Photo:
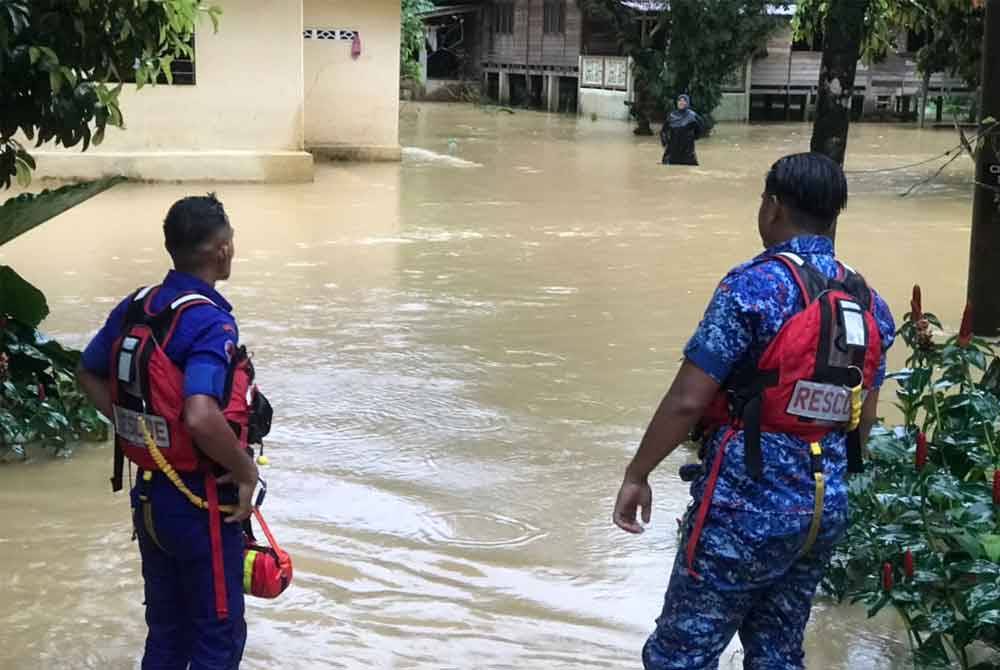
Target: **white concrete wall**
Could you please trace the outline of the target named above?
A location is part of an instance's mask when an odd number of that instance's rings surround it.
[[[219,34],[213,34],[211,23],[205,16],[196,35],[196,86],[126,86],[120,99],[126,125],[124,130],[109,128],[104,143],[83,154],[48,149],[38,154],[40,176],[83,178],[118,172],[139,179],[300,181],[312,178],[312,158],[304,152],[304,124],[302,26],[302,0],[212,0],[223,9]]]
[[[305,145],[315,155],[340,159],[399,160],[399,76],[400,0],[304,0],[305,27],[360,31],[362,54],[357,60],[352,58],[350,40],[304,39],[305,71]]]
[[[748,120],[749,108],[749,95],[742,93],[734,93],[728,92],[723,94],[719,106],[713,111],[712,115],[715,121],[736,122],[744,122]]]
[[[631,118],[625,103],[629,98],[627,91],[620,91],[597,89],[579,88],[578,107],[579,114],[585,117],[590,117],[596,114],[597,118],[627,121]]]

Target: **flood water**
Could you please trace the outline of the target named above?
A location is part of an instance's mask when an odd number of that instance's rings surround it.
[[[0,258],[46,291],[52,310],[46,330],[80,347],[117,300],[138,286],[159,280],[167,266],[159,228],[168,205],[182,195],[217,189],[237,231],[238,265],[223,292],[235,305],[244,341],[255,351],[259,379],[277,409],[270,442],[268,520],[295,560],[295,584],[279,601],[249,603],[246,668],[615,668],[640,668],[639,651],[659,609],[676,546],[675,521],[687,504],[687,489],[675,472],[691,453],[680,449],[655,473],[653,523],[645,535],[630,538],[610,524],[611,507],[627,460],[679,363],[683,346],[721,275],[759,250],[755,219],[764,172],[779,155],[808,148],[808,126],[723,126],[699,147],[702,168],[665,168],[654,138],[635,139],[624,124],[520,112],[513,115],[470,107],[406,106],[403,111],[403,165],[320,165],[313,185],[123,185],[2,248]],[[0,467],[0,668],[137,668],[144,632],[138,550],[131,542],[127,499],[109,492],[111,451],[105,446],[79,448],[73,457]],[[839,230],[839,253],[885,295],[898,317],[907,311],[911,284],[924,284],[925,305],[954,328],[960,315],[967,273],[971,164],[964,159],[940,181],[905,200],[897,195],[935,166],[894,173],[852,172],[852,198]],[[887,670],[907,667],[904,635],[891,614],[869,623],[861,611],[820,601],[807,634],[809,669]],[[912,163],[951,147],[952,133],[875,125],[852,127],[848,169],[862,171]],[[742,667],[735,644],[722,667]]]

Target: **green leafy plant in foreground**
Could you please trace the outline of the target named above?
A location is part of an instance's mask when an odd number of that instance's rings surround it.
[[[107,425],[78,388],[74,375],[80,356],[79,352],[67,349],[38,331],[37,326],[49,312],[43,294],[8,267],[2,266],[0,270],[0,293],[7,298],[0,309],[0,456],[25,456],[24,447],[29,444],[45,444],[65,450],[70,443],[87,438],[106,439]]]
[[[1000,447],[997,430],[1000,419],[1000,360],[992,343],[971,336],[971,313],[968,307],[959,333],[939,343],[934,340],[942,325],[933,314],[923,312],[919,287],[915,287],[912,305],[899,334],[911,352],[905,369],[889,377],[896,382],[897,406],[903,416],[903,425],[891,429],[875,428],[869,443],[869,467],[849,483],[852,523],[845,540],[835,556],[824,585],[828,592],[866,605],[871,617],[887,606],[896,608],[906,627],[916,668],[960,668],[981,670],[1000,667],[996,651],[1000,642]],[[974,661],[986,650],[991,660]]]

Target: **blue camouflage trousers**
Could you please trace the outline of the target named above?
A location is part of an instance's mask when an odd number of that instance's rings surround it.
[[[719,667],[719,658],[737,633],[744,648],[744,670],[802,670],[804,666],[803,638],[813,599],[835,544],[847,528],[846,510],[824,512],[820,534],[811,552],[800,557],[812,518],[802,514],[764,514],[748,512],[712,505],[694,554],[693,573],[688,570],[687,551],[694,524],[692,509],[682,524],[682,539],[657,626],[642,651],[645,670],[713,670]]]
[[[243,563],[244,536],[240,524],[222,524],[222,547],[229,616],[221,620],[216,613],[208,513],[195,507],[162,475],[158,474],[146,489],[141,481],[132,492],[135,525],[142,559],[148,632],[141,670],[237,670],[241,662],[247,633],[244,616]],[[151,503],[151,534],[146,522],[140,496],[143,489]],[[220,502],[232,504],[237,496],[231,486],[220,487]],[[187,485],[199,495],[205,496],[203,478],[185,478]]]

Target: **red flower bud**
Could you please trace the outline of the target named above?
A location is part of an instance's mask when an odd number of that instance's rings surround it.
[[[922,299],[921,290],[919,285],[914,285],[911,302],[911,321],[917,322],[923,318],[922,305]]]
[[[911,551],[907,550],[904,554],[903,558],[904,572],[908,579],[913,579],[915,572],[915,564],[914,557]]]
[[[40,401],[44,402],[46,399],[46,392],[44,384],[39,383],[37,386],[37,394]]]
[[[5,317],[0,317],[0,330],[5,330],[7,327],[8,323],[8,319]]]
[[[964,311],[957,342],[960,347],[966,347],[970,344],[972,337],[972,306],[970,302],[966,307]]]
[[[993,498],[994,504],[1000,506],[1000,470],[996,470],[994,473],[993,482]]]
[[[928,457],[928,444],[926,436],[923,432],[919,432],[917,436],[917,444],[915,462],[916,469],[921,470],[925,467]]]
[[[882,577],[882,586],[884,591],[888,592],[892,590],[894,586],[894,581],[893,566],[888,562],[883,564]]]

